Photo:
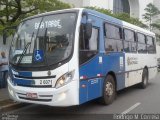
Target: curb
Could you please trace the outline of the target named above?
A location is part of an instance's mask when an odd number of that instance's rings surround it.
[[[10,104],[0,107],[0,110],[2,110],[6,108],[12,107],[21,103],[13,103],[11,104]]]
[[[21,103],[17,103],[15,102],[7,105],[3,105],[5,106],[0,107],[0,113],[8,112],[9,111],[20,108],[24,107],[30,104]]]

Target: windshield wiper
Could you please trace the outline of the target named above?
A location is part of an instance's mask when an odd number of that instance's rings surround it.
[[[24,56],[28,48],[28,46],[32,43],[30,42],[28,43],[27,43],[19,59],[17,63],[18,66],[22,60],[22,59]]]
[[[30,45],[31,47],[31,43],[34,35],[34,32],[32,33],[31,42],[29,42],[26,44],[24,49],[21,55],[20,56],[19,60],[18,60],[17,64],[18,66],[21,62],[23,58],[26,53],[27,50]]]

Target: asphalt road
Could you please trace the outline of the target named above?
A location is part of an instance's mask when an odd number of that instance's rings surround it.
[[[18,115],[19,119],[17,120],[28,120],[37,119],[39,120],[44,119],[48,120],[49,119],[53,119],[53,118],[57,120],[60,119],[65,119],[69,117],[70,115],[69,119],[76,118],[81,119],[82,116],[86,116],[88,118],[93,117],[92,120],[98,116],[98,114],[104,114],[102,115],[109,114],[113,114],[107,117],[109,117],[113,118],[114,113],[115,114],[122,114],[120,113],[127,114],[141,114],[139,113],[148,114],[154,114],[159,113],[160,115],[160,72],[156,77],[155,79],[149,81],[149,86],[145,89],[141,89],[136,86],[131,87],[118,92],[117,98],[111,105],[105,106],[104,106],[100,104],[95,101],[92,101],[85,104],[79,106],[67,107],[60,108],[47,106],[39,105],[30,105],[26,107],[10,111],[8,113],[12,115]],[[159,118],[160,120],[160,116],[159,114]]]

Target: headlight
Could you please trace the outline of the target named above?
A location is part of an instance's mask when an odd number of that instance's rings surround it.
[[[75,71],[70,71],[72,72],[69,72],[61,76],[57,81],[55,87],[58,88],[63,86],[72,81],[74,74]]]

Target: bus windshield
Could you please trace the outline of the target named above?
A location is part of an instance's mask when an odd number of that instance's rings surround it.
[[[61,62],[69,58],[73,50],[73,44],[76,22],[76,13],[62,13],[60,14],[52,14],[52,15],[36,17],[31,19],[26,20],[21,23],[20,24],[14,36],[10,50],[9,59],[10,59],[10,63],[14,65],[26,67],[37,67],[56,64]]]

